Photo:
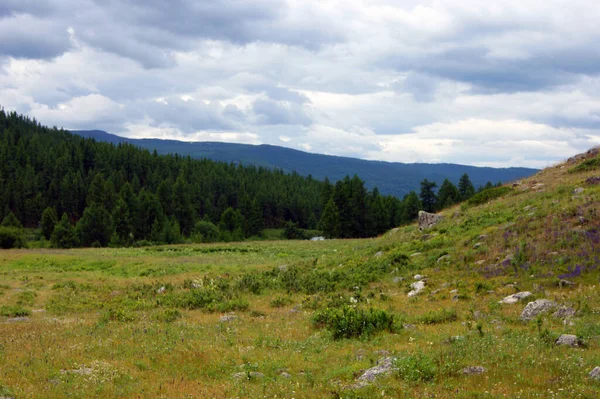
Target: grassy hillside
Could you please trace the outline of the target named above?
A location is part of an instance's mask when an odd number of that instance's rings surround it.
[[[376,239],[237,243],[154,247],[137,249],[13,250],[0,253],[0,396],[22,398],[159,397],[400,398],[598,398],[600,382],[588,377],[591,370],[600,365],[600,270],[600,158],[593,154],[545,170],[492,196],[446,210],[442,223],[423,233],[415,225],[393,230]],[[527,303],[539,299],[553,300],[559,307],[526,322],[520,316]],[[532,296],[514,304],[499,304],[504,297],[527,290]],[[560,334],[575,334],[578,347],[555,345]],[[427,281],[418,295],[408,296],[417,273]],[[362,375],[369,368],[372,381]]]
[[[347,175],[359,175],[366,183],[367,188],[372,189],[377,186],[382,193],[396,196],[400,198],[412,191],[419,192],[420,182],[424,179],[437,182],[438,186],[447,178],[456,184],[464,172],[468,174],[476,188],[484,185],[488,182],[508,182],[532,175],[537,170],[526,168],[501,168],[479,167],[451,164],[396,163],[364,160],[353,158],[314,154],[272,145],[251,145],[228,143],[204,142],[184,142],[172,140],[148,139],[127,139],[97,130],[90,131],[74,131],[75,134],[117,144],[127,142],[151,151],[156,149],[159,154],[176,154],[189,155],[194,158],[206,158],[218,161],[239,163],[281,169],[287,173],[296,172],[302,176],[311,175],[320,181],[327,177],[334,182],[342,179]]]

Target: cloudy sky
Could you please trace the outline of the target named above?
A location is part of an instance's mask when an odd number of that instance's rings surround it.
[[[0,106],[36,117],[43,124],[71,129],[100,129],[127,137],[171,138],[192,141],[220,141],[279,145],[313,152],[399,162],[448,162],[478,165],[543,167],[600,144],[600,6],[596,0],[499,0],[488,2],[474,0],[414,1],[362,0],[0,0]]]

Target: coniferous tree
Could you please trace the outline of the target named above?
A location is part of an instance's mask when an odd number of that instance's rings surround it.
[[[435,193],[435,189],[438,185],[434,182],[431,182],[425,179],[421,183],[421,189],[419,197],[420,197],[423,208],[426,212],[434,212],[436,208],[437,201],[437,197]]]
[[[340,237],[340,215],[336,204],[332,196],[327,204],[323,212],[319,225],[319,229],[322,230],[326,237],[331,238]]]
[[[457,187],[446,178],[440,187],[438,194],[438,209],[442,209],[450,206],[457,203],[461,201],[461,196],[459,192]]]
[[[40,223],[43,236],[48,240],[51,236],[56,224],[58,223],[58,218],[55,209],[51,207],[47,207],[42,214]]]
[[[84,246],[90,246],[94,245],[107,246],[110,239],[113,233],[112,219],[110,215],[103,206],[93,203],[86,208],[82,217],[77,224],[76,230],[81,243]]]
[[[1,224],[1,226],[6,227],[12,227],[17,228],[22,230],[23,226],[19,220],[13,212],[11,210],[4,218]]]
[[[75,229],[68,218],[67,214],[63,214],[59,222],[57,223],[51,236],[51,242],[53,247],[58,248],[71,248],[79,246],[79,239]]]
[[[412,191],[404,197],[404,203],[404,219],[403,217],[405,223],[415,220],[418,216],[419,211],[422,209],[422,205],[416,192]]]
[[[472,197],[475,193],[475,189],[468,175],[469,174],[464,173],[461,177],[459,181],[458,189],[460,194],[463,201],[468,199]]]

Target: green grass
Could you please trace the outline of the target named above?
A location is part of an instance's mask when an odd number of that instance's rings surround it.
[[[583,196],[573,196],[571,192],[596,171],[571,174],[558,167],[547,170],[493,200],[446,210],[443,223],[423,233],[414,225],[391,231],[376,239],[310,241],[290,240],[98,249],[59,250],[36,248],[0,252],[0,396],[60,398],[171,397],[332,397],[541,398],[596,398],[600,383],[588,379],[589,371],[600,364],[600,297],[598,293],[600,245],[598,240],[600,187],[589,186]],[[572,325],[548,315],[528,324],[518,318],[525,304],[500,305],[499,300],[518,291],[532,291],[536,298],[549,298],[578,311]],[[395,371],[362,388],[357,385],[357,377],[385,356],[395,357]],[[583,344],[580,348],[555,347],[554,339],[561,334],[576,334]],[[411,299],[406,295],[416,273],[426,276],[426,290]],[[464,376],[462,368],[479,365],[488,369],[484,375]],[[573,287],[557,284],[562,278],[576,283]],[[28,315],[27,321],[9,320]],[[240,373],[253,377],[235,378]]]

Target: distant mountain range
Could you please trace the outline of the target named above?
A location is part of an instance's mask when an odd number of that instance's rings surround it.
[[[365,183],[368,188],[378,187],[382,194],[390,194],[401,198],[412,190],[419,191],[421,181],[426,178],[441,184],[446,177],[456,184],[462,174],[467,173],[476,188],[485,184],[489,181],[495,183],[499,181],[506,182],[533,175],[538,170],[529,168],[502,168],[478,167],[454,164],[395,163],[309,153],[288,148],[270,145],[254,145],[213,142],[185,142],[173,140],[151,139],[133,139],[120,137],[100,130],[83,130],[71,132],[84,137],[93,138],[98,141],[114,143],[129,143],[151,151],[155,150],[160,154],[178,154],[195,158],[206,158],[218,161],[240,163],[244,165],[253,165],[281,169],[287,172],[295,172],[304,176],[310,175],[321,180],[327,177],[333,182],[342,179],[347,175],[357,174]]]

